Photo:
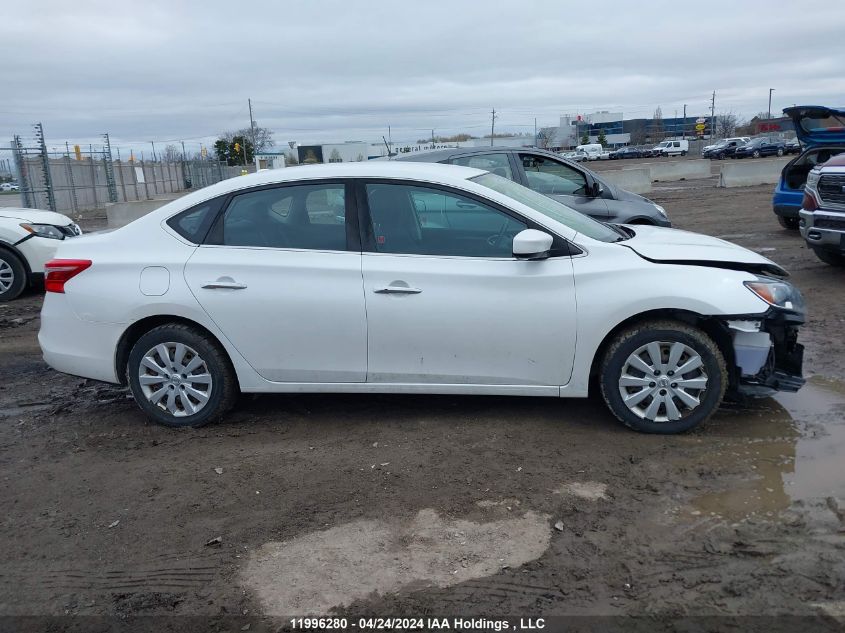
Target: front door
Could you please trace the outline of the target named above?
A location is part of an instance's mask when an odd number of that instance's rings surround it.
[[[569,380],[574,354],[576,309],[571,258],[555,257],[540,261],[521,261],[512,257],[512,237],[529,226],[522,218],[449,188],[386,182],[369,182],[358,197],[366,203],[362,216],[366,246],[362,265],[368,322],[368,383],[403,383],[560,386]]]
[[[584,173],[564,163],[543,155],[530,153],[519,153],[519,162],[523,168],[526,186],[540,193],[547,195],[580,212],[603,221],[608,219],[609,213],[605,200],[600,197],[593,197],[588,189],[586,177]]]
[[[343,182],[309,184],[290,184],[251,190],[234,196],[211,232],[206,244],[197,249],[186,265],[185,278],[194,295],[216,325],[261,376],[273,382],[363,382],[366,377],[366,319],[357,233],[353,245],[347,242],[346,217],[355,215]]]

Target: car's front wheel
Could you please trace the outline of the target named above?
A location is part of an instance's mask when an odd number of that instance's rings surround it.
[[[157,423],[173,427],[199,427],[219,419],[234,405],[238,390],[235,373],[225,352],[218,342],[198,329],[182,324],[168,324],[154,328],[139,338],[130,352],[126,370],[129,387],[140,408]]]
[[[799,218],[778,216],[778,221],[781,226],[786,229],[791,230],[798,230],[799,226]]]
[[[613,414],[628,427],[641,432],[667,434],[685,432],[706,420],[715,412],[723,398],[728,379],[724,358],[718,347],[706,333],[690,325],[673,321],[652,321],[637,325],[618,334],[608,347],[601,365],[600,384],[603,398]]]
[[[761,156],[761,152],[758,150],[756,150],[752,153],[752,157],[755,158],[760,158]]]
[[[26,286],[26,270],[23,264],[19,258],[11,252],[5,249],[0,249],[0,302],[9,301],[18,297],[23,291]]]

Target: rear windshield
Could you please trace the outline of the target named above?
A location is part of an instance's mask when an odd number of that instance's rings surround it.
[[[832,114],[823,118],[818,118],[802,117],[799,122],[804,131],[810,134],[829,131],[830,132],[840,132],[845,131],[845,119],[841,116]]]
[[[546,196],[505,178],[491,173],[486,173],[469,180],[507,196],[556,221],[586,236],[599,241],[608,242],[614,242],[619,240],[620,234],[607,226]]]

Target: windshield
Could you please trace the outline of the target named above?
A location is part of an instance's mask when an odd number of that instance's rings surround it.
[[[605,225],[546,196],[505,178],[491,173],[486,173],[469,180],[507,196],[556,221],[590,238],[605,242],[614,242],[620,240],[620,233]]]

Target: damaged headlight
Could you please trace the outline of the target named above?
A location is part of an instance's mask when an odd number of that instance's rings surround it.
[[[743,284],[757,296],[769,304],[776,307],[797,312],[804,312],[805,306],[803,297],[798,289],[790,283],[784,281],[769,279],[759,279],[755,281],[747,281]]]

